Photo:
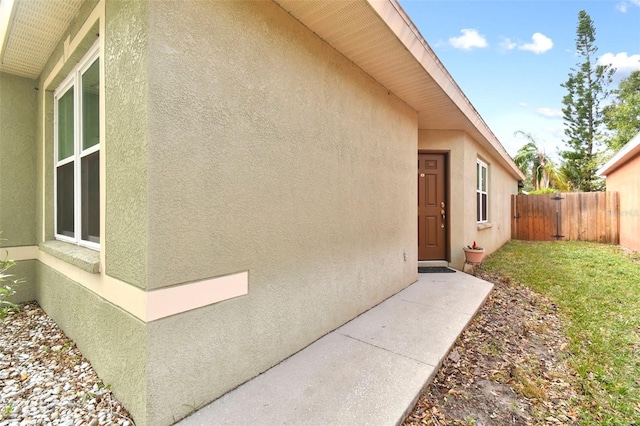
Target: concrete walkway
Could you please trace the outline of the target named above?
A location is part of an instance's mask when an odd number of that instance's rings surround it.
[[[394,425],[402,421],[414,404],[425,385],[431,380],[456,339],[482,304],[492,288],[492,284],[461,272],[433,274],[419,274],[419,281],[312,344],[264,373],[225,395],[178,423],[182,426],[209,425]]]

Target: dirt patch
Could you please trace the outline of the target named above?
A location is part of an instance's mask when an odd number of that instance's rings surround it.
[[[425,389],[413,411],[405,420],[404,425],[494,425],[577,424],[580,416],[571,409],[571,401],[578,396],[573,373],[565,361],[567,341],[562,331],[562,325],[556,314],[558,308],[548,300],[528,289],[505,281],[502,277],[481,272],[477,276],[495,284],[494,289],[477,315],[457,341],[431,384]]]

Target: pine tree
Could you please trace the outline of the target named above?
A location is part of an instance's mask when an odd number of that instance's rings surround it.
[[[598,65],[595,56],[597,49],[595,42],[596,30],[593,22],[588,13],[583,10],[578,13],[578,22],[576,36],[576,50],[582,61],[572,68],[567,80],[562,86],[568,91],[562,101],[564,108],[562,109],[565,126],[566,144],[569,149],[560,153],[564,161],[562,168],[566,177],[574,190],[589,192],[601,189],[602,183],[596,176],[596,172],[599,165],[599,157],[597,153],[597,147],[602,135],[603,117],[601,103],[608,95],[608,86],[611,82],[612,76],[615,71],[610,65]]]

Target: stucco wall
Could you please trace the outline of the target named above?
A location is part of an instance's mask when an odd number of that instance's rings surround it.
[[[104,152],[106,163],[106,203],[104,248],[106,252],[106,273],[131,284],[145,288],[147,276],[147,202],[148,198],[147,173],[148,113],[147,0],[130,1],[111,1],[106,3],[106,31],[104,59],[105,63],[105,87],[106,117]],[[168,2],[175,9],[175,3]]]
[[[11,285],[15,293],[9,300],[14,303],[19,303],[36,300],[36,290],[37,286],[36,269],[37,260],[25,260],[23,261],[17,261],[6,273],[13,275],[6,281],[2,284],[7,284],[9,280],[17,280],[20,282],[15,285]]]
[[[149,2],[149,210],[148,285],[150,289],[249,270],[249,295],[149,323],[150,424],[160,424],[185,415],[194,407],[211,400],[271,366],[399,290],[417,280],[416,177],[417,114],[271,2],[183,2],[178,9],[170,2]]]
[[[463,247],[475,241],[485,248],[487,255],[496,250],[510,239],[510,195],[517,193],[517,181],[484,149],[463,131],[443,130],[419,130],[418,149],[425,151],[449,152],[449,188],[450,188],[448,213],[449,217],[450,253],[451,266],[461,270],[464,265]],[[476,219],[476,163],[479,158],[489,166],[489,227],[478,226]]]
[[[39,283],[36,294],[38,302],[60,327],[77,345],[82,354],[89,360],[104,382],[111,385],[115,395],[136,418],[141,418],[143,426],[147,400],[146,387],[146,356],[145,351],[146,341],[145,324],[87,289],[40,262],[36,262]]]
[[[606,176],[606,187],[607,191],[618,191],[620,196],[620,245],[640,252],[640,154],[636,156]]]
[[[37,109],[37,168],[35,210],[37,218],[36,243],[53,238],[53,92],[99,37],[105,37],[105,49],[100,59],[109,75],[104,93],[107,100],[106,129],[107,138],[102,144],[100,154],[108,159],[111,171],[106,174],[107,210],[108,238],[102,240],[102,250],[107,252],[107,269],[113,265],[113,275],[143,288],[146,277],[146,107],[146,3],[142,1],[128,2],[106,2],[109,25],[101,35],[96,15],[103,5],[94,0],[88,0],[83,4],[64,37],[45,65],[38,84]],[[30,290],[44,309],[76,344],[105,382],[111,385],[115,394],[125,405],[140,425],[145,425],[147,403],[146,348],[146,324],[70,278],[82,278],[82,274],[64,274],[38,261],[33,261],[36,286]],[[81,28],[90,16],[94,17],[90,28]],[[64,45],[68,35],[71,41],[65,50]],[[63,56],[67,61],[59,67]],[[69,45],[77,46],[70,51]],[[104,278],[104,263],[101,271]]]
[[[78,48],[72,52],[66,52],[71,55],[62,69],[58,73],[54,72],[65,52],[64,44],[68,37],[76,37],[85,21],[97,4],[97,0],[85,0],[75,17],[71,21],[67,30],[43,67],[38,83],[37,100],[37,124],[35,129],[37,142],[36,159],[37,166],[35,170],[36,182],[35,212],[37,225],[36,234],[37,243],[54,238],[54,230],[53,167],[54,139],[53,135],[54,117],[53,92],[91,46],[96,42],[98,30],[97,26],[91,29]],[[46,87],[45,80],[51,76],[55,77],[50,80]]]
[[[26,246],[35,244],[36,237],[35,194],[36,177],[35,173],[36,163],[36,81],[0,72],[0,122],[2,126],[0,133],[0,200],[0,247]]]
[[[490,186],[489,217],[490,228],[480,229],[476,226],[476,236],[471,238],[471,241],[475,240],[483,245],[487,250],[488,254],[494,252],[511,239],[511,195],[518,193],[518,182],[505,168],[500,166],[496,158],[490,155],[487,151],[479,150],[477,155],[489,165],[489,184]],[[475,170],[473,179],[474,185],[473,191],[474,195],[473,210],[475,213]],[[476,146],[473,141],[471,146]],[[473,157],[471,161],[476,162]],[[472,243],[468,242],[464,245]]]
[[[2,128],[0,135],[0,247],[30,246],[36,243],[36,213],[35,209],[36,189],[36,107],[37,81],[0,72],[0,121]],[[10,300],[16,303],[35,299],[35,261],[21,261],[6,272],[23,282],[13,287],[16,293]],[[4,260],[5,252],[1,249],[0,256]]]

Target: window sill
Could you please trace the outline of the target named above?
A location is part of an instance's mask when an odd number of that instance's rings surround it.
[[[39,243],[39,249],[57,258],[80,268],[88,272],[96,274],[100,272],[100,252],[65,242],[54,240]]]
[[[492,226],[492,224],[490,223],[478,223],[477,226],[477,230],[481,230],[491,228]]]

